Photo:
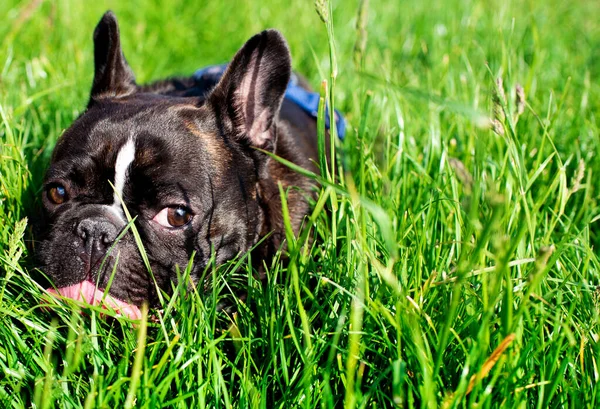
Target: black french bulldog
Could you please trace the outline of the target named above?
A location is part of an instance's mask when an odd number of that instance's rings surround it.
[[[295,103],[284,98],[291,73],[290,53],[282,35],[274,30],[267,30],[251,38],[237,53],[221,77],[212,83],[196,78],[173,78],[146,85],[138,85],[121,49],[118,25],[113,13],[109,11],[102,18],[94,32],[95,71],[90,99],[86,110],[58,140],[45,180],[43,195],[44,219],[41,242],[36,251],[41,270],[52,280],[55,287],[49,292],[99,305],[105,288],[109,287],[109,296],[104,302],[119,313],[134,318],[140,318],[139,306],[145,301],[154,306],[159,301],[156,286],[168,292],[176,278],[176,266],[185,267],[196,251],[191,278],[198,281],[213,252],[218,265],[249,250],[267,236],[263,243],[254,250],[253,259],[266,260],[282,245],[284,234],[278,183],[289,189],[288,204],[293,226],[297,231],[309,208],[309,197],[315,193],[312,182],[255,148],[271,152],[309,170],[316,171],[317,149],[315,119]],[[154,278],[148,273],[128,224],[125,208],[135,220],[135,225],[144,244]]]

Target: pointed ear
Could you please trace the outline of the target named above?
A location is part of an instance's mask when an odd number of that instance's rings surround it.
[[[128,95],[134,92],[136,87],[134,74],[126,61],[121,48],[119,29],[116,17],[111,11],[107,11],[98,24],[94,32],[94,45],[95,71],[91,94],[90,104],[95,99],[110,97],[116,97]]]
[[[291,73],[291,62],[289,50],[286,42],[282,35],[276,30],[266,30],[254,36],[237,52],[220,81],[208,98],[208,103],[214,110],[220,125],[236,139],[257,147],[269,148],[274,137],[272,126],[280,108]]]

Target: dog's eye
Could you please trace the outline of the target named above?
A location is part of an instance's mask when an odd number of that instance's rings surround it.
[[[65,187],[61,185],[54,185],[47,190],[47,199],[54,204],[59,205],[63,203],[67,200],[67,195]]]
[[[163,209],[155,216],[153,220],[165,227],[171,227],[175,228],[182,227],[189,223],[193,216],[190,210],[182,206],[170,206]]]

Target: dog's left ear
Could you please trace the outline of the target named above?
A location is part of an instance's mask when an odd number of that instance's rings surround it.
[[[272,126],[280,108],[291,73],[291,60],[289,50],[286,42],[282,35],[276,30],[266,30],[254,36],[237,52],[220,81],[208,97],[207,102],[213,108],[220,126],[225,128],[238,141],[248,143],[253,146],[269,149],[272,145],[273,132]]]
[[[136,91],[135,77],[124,56],[122,51],[120,39],[119,29],[116,17],[112,11],[107,11],[98,24],[94,32],[94,49],[95,71],[91,93],[90,104],[96,99],[108,97],[118,97],[128,95]]]

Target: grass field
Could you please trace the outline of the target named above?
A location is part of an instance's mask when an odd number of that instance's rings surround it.
[[[207,1],[192,5],[185,1],[139,2],[3,1],[0,13],[0,408],[102,407],[321,408],[457,407],[496,408],[600,407],[600,204],[600,5],[594,1],[523,0],[363,1],[333,1],[324,24],[311,1]],[[289,41],[295,70],[304,73],[317,89],[324,78],[332,88],[336,108],[346,113],[350,132],[337,147],[336,178],[325,176],[321,199],[301,238],[288,237],[290,263],[271,263],[267,283],[255,281],[246,257],[210,271],[216,285],[208,294],[188,294],[180,287],[156,322],[133,324],[125,319],[103,319],[96,309],[82,315],[77,306],[44,301],[44,291],[29,276],[35,273],[32,231],[43,173],[58,136],[85,107],[93,73],[92,31],[103,12],[113,8],[120,21],[124,51],[140,83],[173,74],[188,74],[205,65],[227,61],[249,36],[267,27],[279,28]],[[237,313],[216,312],[216,306],[232,287],[245,289],[249,299],[237,302]]]

